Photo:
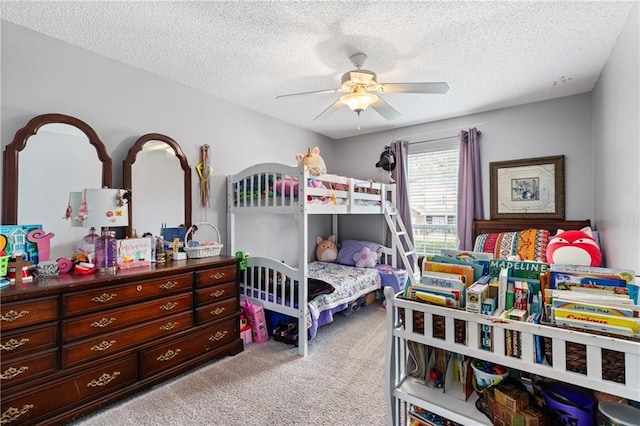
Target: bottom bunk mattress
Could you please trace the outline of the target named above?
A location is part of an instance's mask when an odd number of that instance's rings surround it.
[[[349,304],[366,294],[381,288],[382,279],[378,270],[374,268],[359,268],[332,263],[314,261],[308,265],[308,290],[309,294],[308,303],[309,311],[307,321],[310,339],[316,336],[318,327],[333,321],[333,315],[347,308]],[[274,301],[274,294],[289,294],[288,283],[285,283],[285,291],[274,290],[273,283],[268,284],[269,289],[268,293],[258,289],[245,288],[241,283],[241,294],[252,297],[258,301],[263,300]],[[294,308],[298,307],[297,287],[294,296]],[[290,300],[286,296],[284,304],[291,307]],[[280,288],[282,283],[278,283],[276,288]],[[276,302],[281,303],[279,296]]]
[[[308,277],[326,282],[332,285],[336,290],[328,294],[319,295],[309,302],[309,310],[311,318],[310,337],[314,337],[318,327],[333,321],[333,314],[347,308],[351,302],[381,287],[381,278],[378,270],[374,268],[359,268],[332,263],[320,262],[316,261],[308,264]]]

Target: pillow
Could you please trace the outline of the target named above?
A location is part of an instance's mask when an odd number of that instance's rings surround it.
[[[353,256],[355,262],[355,266],[359,268],[371,268],[375,267],[378,257],[378,253],[373,251],[368,247],[363,247],[360,251]]]
[[[518,232],[509,232],[482,234],[477,236],[474,246],[474,251],[492,253],[496,259],[505,259],[509,256],[518,255],[522,260],[526,260],[542,262],[547,262],[546,251],[550,236],[548,230],[542,229],[526,229]]]
[[[341,264],[347,266],[355,266],[354,255],[359,252],[365,247],[368,247],[371,251],[376,252],[382,247],[380,245],[372,242],[355,240],[346,240],[343,241],[337,256],[336,263]]]

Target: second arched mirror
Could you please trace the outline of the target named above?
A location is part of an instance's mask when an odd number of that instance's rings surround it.
[[[192,195],[191,190],[191,170],[186,158],[178,143],[168,136],[156,133],[141,136],[130,149],[126,158],[123,163],[123,181],[125,188],[131,189],[131,200],[129,204],[129,225],[127,229],[127,236],[141,235],[146,232],[160,236],[162,226],[174,227],[180,225],[191,226]]]

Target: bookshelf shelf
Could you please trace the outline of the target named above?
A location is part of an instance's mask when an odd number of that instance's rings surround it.
[[[387,287],[385,294],[387,305],[387,324],[389,335],[386,359],[387,405],[390,425],[405,424],[407,404],[413,404],[463,424],[491,424],[488,418],[475,408],[476,395],[471,395],[466,403],[422,384],[408,375],[406,370],[407,350],[406,345],[408,340],[458,353],[467,356],[497,363],[516,369],[634,400],[640,401],[640,341],[621,339],[531,323],[503,320],[444,307],[425,304],[400,298]],[[603,378],[603,362],[607,362],[602,350],[621,352],[625,360],[621,383]],[[585,346],[586,357],[586,374],[575,372],[566,358],[568,344]],[[521,332],[521,358],[507,356],[505,352],[505,335],[509,330]],[[539,353],[536,357],[536,335],[551,343],[552,351],[551,366]],[[491,325],[493,338],[492,350],[481,349],[482,325]],[[434,337],[433,323],[436,316],[445,317],[445,339]],[[454,320],[464,321],[466,328],[466,341],[456,342]],[[423,329],[414,330],[414,314],[423,317]]]

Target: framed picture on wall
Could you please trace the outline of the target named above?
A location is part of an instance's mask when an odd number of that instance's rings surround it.
[[[564,156],[562,155],[490,163],[490,219],[561,219],[565,219],[564,172]]]

